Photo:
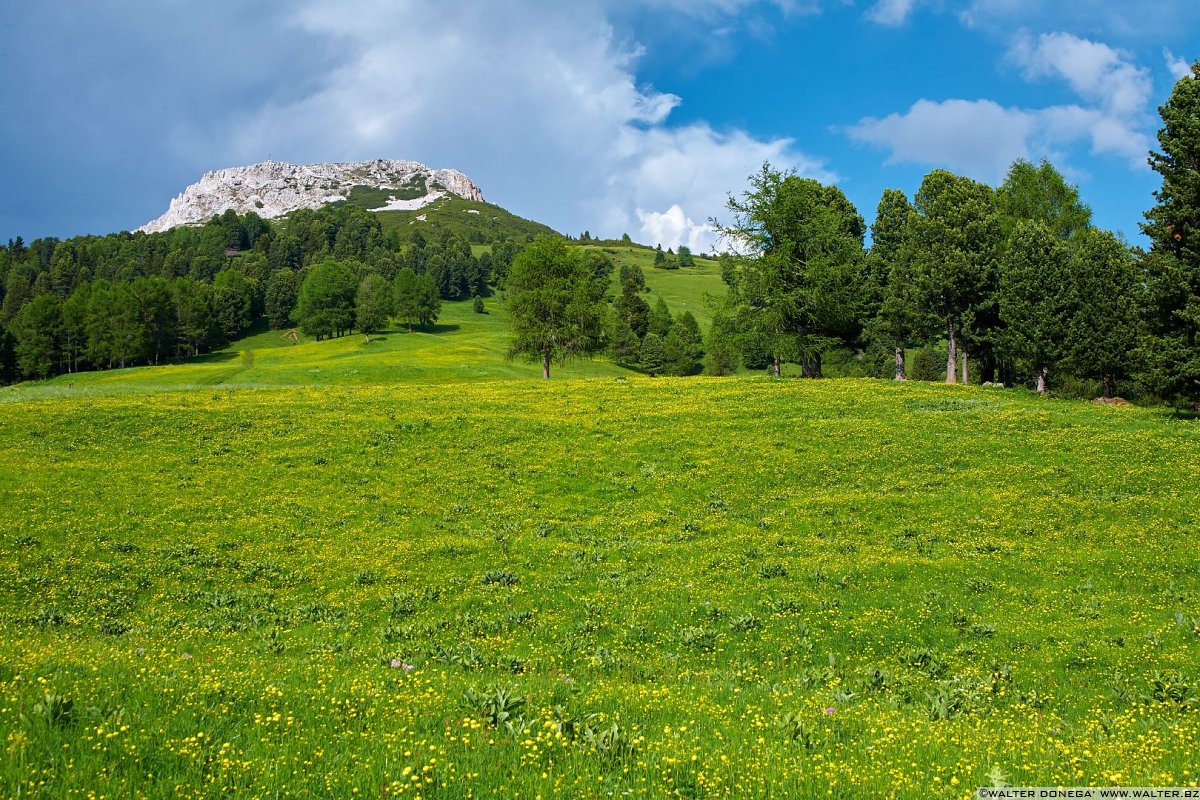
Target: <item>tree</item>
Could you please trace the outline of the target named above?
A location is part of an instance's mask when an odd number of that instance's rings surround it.
[[[36,297],[23,307],[14,321],[13,329],[17,366],[24,377],[45,379],[54,373],[56,364],[61,358],[61,331],[62,325],[60,301],[54,294],[43,294]]]
[[[424,326],[433,325],[440,313],[441,300],[433,278],[428,275],[419,276],[410,268],[406,267],[398,273],[394,284],[395,314],[407,324],[409,332],[412,332],[414,323]]]
[[[213,313],[212,302],[212,287],[187,277],[180,277],[171,282],[171,286],[177,323],[176,340],[179,354],[183,356],[195,356],[220,339],[220,332]],[[92,344],[89,338],[89,351]]]
[[[608,339],[609,354],[613,361],[624,366],[636,366],[639,361],[641,344],[638,336],[626,320],[619,314],[615,313],[610,317]]]
[[[617,316],[625,322],[639,339],[645,336],[649,327],[650,315],[650,306],[642,296],[641,290],[632,278],[623,282],[621,295],[614,304],[614,310]]]
[[[694,374],[701,369],[701,360],[703,356],[703,343],[697,322],[691,312],[685,311],[672,325],[667,335],[663,340],[663,374],[680,376]]]
[[[541,360],[544,378],[549,379],[551,361],[595,354],[603,345],[603,329],[604,303],[577,252],[570,250],[561,238],[537,237],[514,260],[506,282],[508,310],[512,321],[513,333],[508,352],[509,358],[519,355]]]
[[[737,275],[732,279],[729,300],[741,334],[765,342],[771,354],[773,374],[779,375],[783,361],[801,363],[805,376],[820,377],[822,352],[834,344],[857,336],[863,315],[865,292],[863,271],[865,223],[839,189],[788,173],[781,173],[765,163],[760,172],[750,178],[751,187],[738,199],[730,196],[726,205],[735,218],[731,225],[717,225],[718,231],[746,253],[738,265]]]
[[[946,383],[956,383],[958,347],[963,326],[985,297],[985,290],[993,279],[1000,236],[999,220],[994,203],[994,192],[990,187],[943,170],[936,170],[926,175],[915,198],[910,234],[906,238],[907,258],[911,259],[917,302],[941,320],[948,342]]]
[[[1026,359],[1033,368],[1038,394],[1046,393],[1049,373],[1063,355],[1063,344],[1070,312],[1069,304],[1067,263],[1069,252],[1064,242],[1044,223],[1021,222],[1013,233],[1000,267],[998,302],[1001,319],[1006,323],[1005,340],[1008,350],[1013,356]]]
[[[326,260],[312,270],[305,279],[301,287],[297,311],[297,317],[300,329],[305,334],[319,339],[339,335],[350,330],[354,321],[354,300],[358,284],[355,274],[348,266],[338,261]]]
[[[907,348],[927,340],[932,326],[916,295],[910,259],[904,246],[909,235],[913,208],[901,190],[886,189],[881,198],[872,228],[872,246],[867,258],[867,278],[876,308],[874,319],[869,323],[868,338],[878,346],[891,351],[894,358],[893,376],[895,380],[906,380],[905,365]]]
[[[359,284],[355,300],[356,326],[369,341],[370,334],[383,328],[394,312],[393,289],[381,275],[369,274]]]
[[[1068,286],[1072,296],[1070,303],[1073,313],[1067,326],[1064,345],[1066,365],[1078,376],[1101,380],[1103,397],[1110,398],[1115,394],[1116,380],[1129,374],[1137,341],[1140,309],[1137,300],[1139,277],[1130,248],[1108,231],[1091,229],[1077,235],[1068,270]]]
[[[633,281],[638,291],[644,292],[646,290],[644,272],[637,264],[625,264],[623,263],[620,268],[618,278],[622,286],[631,281]]]
[[[157,276],[136,279],[129,287],[140,325],[144,333],[145,354],[149,362],[157,364],[160,358],[171,351],[177,327],[175,307],[167,281]]]
[[[602,293],[607,291],[614,265],[610,257],[601,250],[588,248],[584,251],[583,258],[585,267],[599,287]]]
[[[1151,249],[1143,264],[1146,282],[1146,337],[1138,350],[1143,366],[1139,378],[1148,389],[1163,399],[1194,404],[1200,401],[1200,123],[1200,60],[1175,85],[1169,100],[1158,109],[1164,123],[1157,136],[1161,152],[1150,153],[1149,164],[1162,178],[1162,187],[1155,193],[1156,205],[1146,212],[1142,230],[1151,239]]]
[[[281,269],[272,273],[267,282],[265,298],[265,314],[271,329],[279,329],[290,327],[297,302],[300,283],[297,275],[292,269]]]
[[[662,339],[658,334],[651,332],[646,335],[641,344],[639,356],[639,365],[644,371],[653,376],[661,374],[664,368],[665,360],[664,344]]]
[[[647,315],[647,323],[646,332],[655,334],[661,338],[665,338],[671,328],[673,321],[670,310],[664,298],[660,296]]]
[[[732,320],[719,312],[712,320],[705,347],[704,370],[707,375],[722,376],[731,375],[736,372],[739,360],[739,352],[736,340],[736,331]]]
[[[225,338],[230,341],[251,326],[254,297],[256,290],[253,280],[239,270],[225,269],[217,273],[213,278],[214,298],[214,314]]]
[[[1042,223],[1055,235],[1064,240],[1069,240],[1076,234],[1091,227],[1091,209],[1081,201],[1077,187],[1068,184],[1061,174],[1045,159],[1036,167],[1029,161],[1022,159],[1013,163],[1004,182],[996,192],[997,209],[1002,216],[1005,232],[1011,234],[1021,220]]]
[[[687,267],[694,266],[695,262],[694,257],[689,247],[681,244],[678,249],[677,256],[677,265],[680,267]]]
[[[62,308],[63,332],[63,354],[67,372],[77,371],[87,343],[87,318],[91,287],[91,283],[82,283],[64,300]]]

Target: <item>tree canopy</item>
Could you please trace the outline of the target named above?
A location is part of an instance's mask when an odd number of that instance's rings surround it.
[[[603,348],[604,289],[597,284],[576,250],[569,248],[563,239],[538,237],[514,259],[506,280],[507,299],[506,303],[513,329],[508,352],[510,358],[519,355],[542,362],[544,378],[549,378],[552,361],[562,362],[569,358],[587,356]]]

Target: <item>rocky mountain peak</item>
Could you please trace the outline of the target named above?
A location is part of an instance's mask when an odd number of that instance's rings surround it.
[[[450,169],[431,169],[415,161],[377,159],[369,161],[326,163],[299,165],[271,160],[252,165],[210,171],[172,200],[165,214],[137,229],[144,232],[164,231],[180,225],[199,224],[229,209],[241,214],[253,211],[265,218],[278,217],[300,208],[317,208],[327,203],[349,200],[356,190],[371,190],[373,210],[403,209],[413,211],[449,193],[469,200],[482,201],[484,196],[478,186],[462,172]]]

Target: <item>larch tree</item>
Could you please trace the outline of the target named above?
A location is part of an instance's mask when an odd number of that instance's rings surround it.
[[[355,297],[355,312],[356,326],[369,342],[371,334],[380,330],[386,325],[394,311],[393,287],[379,274],[367,274],[360,283]]]
[[[584,264],[577,251],[568,248],[565,241],[556,237],[538,237],[524,248],[514,259],[505,284],[507,294],[506,305],[513,326],[508,352],[510,358],[520,355],[542,363],[543,378],[549,379],[551,363],[591,355],[604,347],[603,325],[605,316],[603,291]]]
[[[727,207],[733,216],[732,224],[715,226],[728,242],[743,252],[730,290],[730,304],[742,335],[766,342],[771,355],[772,374],[779,375],[783,361],[799,363],[806,377],[820,377],[822,353],[836,342],[855,336],[866,294],[863,274],[865,222],[839,189],[764,166],[750,178],[750,188],[739,198],[729,197]]]

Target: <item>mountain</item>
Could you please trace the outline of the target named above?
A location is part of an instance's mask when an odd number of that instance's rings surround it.
[[[417,162],[378,159],[369,161],[295,165],[271,160],[257,164],[210,171],[173,200],[165,214],[137,229],[144,232],[162,231],[181,225],[200,224],[230,208],[240,214],[253,211],[264,217],[278,217],[300,208],[317,208],[328,203],[348,201],[378,211],[391,210],[414,211],[448,195],[483,202],[482,191],[467,175],[452,169],[431,169]]]

